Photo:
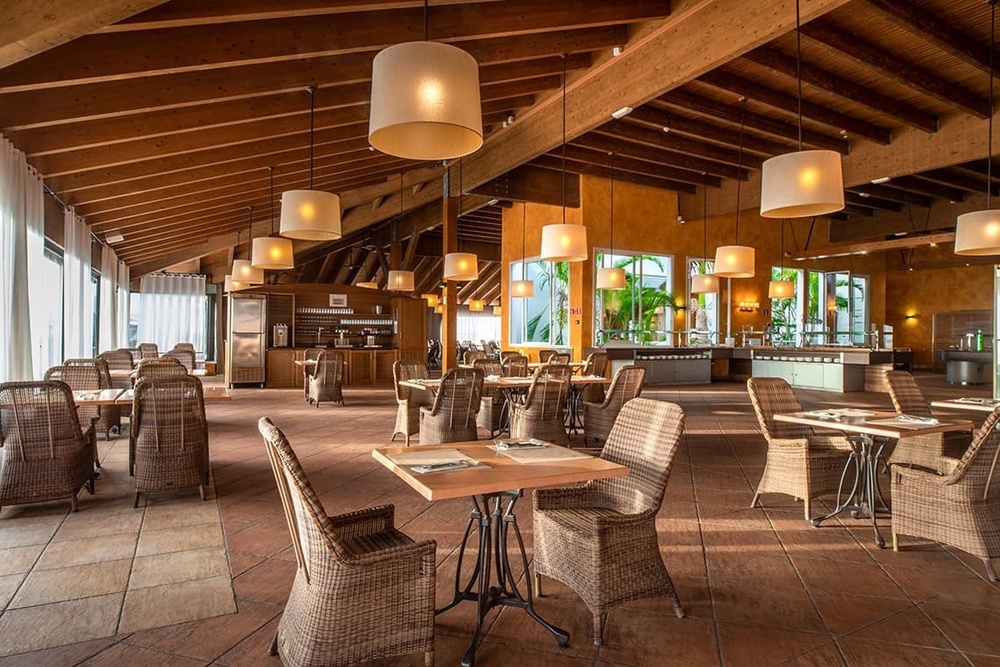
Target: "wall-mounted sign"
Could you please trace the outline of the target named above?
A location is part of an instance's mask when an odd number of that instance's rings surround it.
[[[582,307],[571,307],[570,310],[570,315],[582,315]]]
[[[329,294],[329,307],[347,307],[347,294]]]

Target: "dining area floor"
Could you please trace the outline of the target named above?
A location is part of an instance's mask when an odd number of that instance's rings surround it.
[[[591,643],[589,611],[569,588],[546,578],[536,608],[543,617],[571,632],[567,649],[518,608],[504,608],[489,615],[487,635],[477,651],[477,665],[566,666],[861,666],[876,665],[1000,667],[1000,587],[987,579],[980,559],[921,539],[900,537],[900,552],[874,547],[870,523],[844,515],[815,528],[802,519],[801,503],[785,495],[764,494],[761,509],[749,507],[767,452],[743,383],[645,388],[644,397],[676,402],[685,410],[686,426],[657,521],[661,553],[688,616],[677,619],[668,599],[628,603],[610,612],[601,648]],[[295,557],[272,472],[256,424],[265,415],[285,432],[329,515],[387,503],[395,505],[396,525],[413,538],[437,541],[437,603],[449,601],[469,506],[464,500],[429,503],[371,457],[371,449],[388,444],[397,408],[391,387],[346,388],[344,405],[307,405],[300,390],[234,388],[232,402],[207,405],[214,487],[204,504],[218,508],[235,610],[225,605],[178,624],[168,608],[157,610],[164,623],[117,623],[88,637],[79,633],[79,620],[45,600],[11,609],[21,583],[0,599],[0,667],[66,665],[279,666],[279,659],[266,654],[295,574]],[[141,545],[145,528],[122,512],[101,512],[108,493],[99,479],[95,496],[81,495],[76,539],[102,541],[123,532],[133,536],[116,541]],[[467,602],[436,617],[435,664],[456,666],[467,648],[475,621],[475,607]],[[863,392],[844,394],[796,390],[804,408],[847,407],[892,409],[887,394]],[[13,574],[2,532],[34,516],[68,513],[68,502],[4,509],[0,515],[0,580]],[[948,387],[941,375],[917,375],[928,398],[986,395],[986,390]],[[31,630],[17,627],[24,608],[33,610],[32,622],[53,629],[32,642],[14,641]],[[530,491],[519,504],[518,519],[531,555]],[[187,594],[163,598],[160,606],[197,606],[199,586],[191,584]],[[196,491],[171,493],[168,501],[205,514]],[[420,654],[367,663],[380,666],[424,664]],[[94,601],[84,591],[77,602],[78,615],[85,618]],[[826,512],[835,502],[831,496],[813,504],[814,515]],[[54,537],[38,535],[40,555]],[[884,517],[879,524],[888,535],[890,520]],[[882,474],[883,491],[888,494],[888,477]],[[570,441],[582,447],[582,435]]]

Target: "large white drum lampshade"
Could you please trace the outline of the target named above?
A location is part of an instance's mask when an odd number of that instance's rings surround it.
[[[340,200],[339,196],[328,192],[313,190],[291,190],[282,192],[280,216],[280,235],[287,238],[303,240],[323,241],[339,239],[342,235]]]
[[[721,246],[717,249],[714,264],[714,275],[723,278],[749,278],[754,276],[755,268],[755,249],[748,246],[730,245],[728,246]]]
[[[550,224],[542,227],[540,255],[541,261],[570,262],[585,261],[588,257],[586,226],[574,224]]]
[[[958,255],[979,256],[996,255],[1000,254],[1000,210],[988,209],[963,214],[957,217],[954,247],[954,252]]]
[[[773,157],[763,162],[761,176],[761,195],[760,216],[768,218],[789,218],[808,217],[827,214],[842,210],[845,206],[841,159],[840,153],[830,150],[804,150]]]

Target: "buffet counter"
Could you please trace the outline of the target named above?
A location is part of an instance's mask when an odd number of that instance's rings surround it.
[[[353,385],[369,385],[379,383],[392,382],[392,363],[400,356],[397,348],[330,347],[344,352],[346,365],[344,372],[344,384],[348,386]],[[304,360],[305,348],[269,348],[266,353],[266,388],[277,388],[302,387],[304,382],[302,367],[294,362]]]
[[[954,350],[942,350],[940,354],[941,358],[946,364],[946,377],[948,384],[966,385],[991,384],[993,356],[992,351]]]

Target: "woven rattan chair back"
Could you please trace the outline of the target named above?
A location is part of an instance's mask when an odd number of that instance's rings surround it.
[[[508,358],[518,357],[522,356],[519,352],[510,350],[499,351],[499,359],[502,365]]]
[[[463,363],[467,365],[471,365],[477,360],[487,358],[487,353],[483,351],[474,349],[471,349],[464,352],[463,357]]]
[[[179,360],[173,357],[164,357],[160,358],[144,359],[140,361],[135,370],[135,378],[137,384],[140,379],[160,379],[187,375],[187,370]]]
[[[45,381],[58,381],[66,383],[71,391],[95,391],[104,388],[100,371],[96,365],[62,365],[49,368],[44,375]],[[89,425],[100,418],[100,410],[98,406],[88,405],[90,406],[80,406],[77,411],[82,424]]]
[[[513,353],[502,361],[503,375],[507,377],[527,377],[529,369],[527,357],[518,353]]]
[[[608,357],[606,352],[594,352],[588,356],[583,369],[583,375],[601,376],[602,377],[606,376],[607,369]]]
[[[986,419],[974,436],[971,444],[950,474],[943,481],[945,485],[961,481],[972,487],[975,496],[984,500],[997,499],[1000,486],[1000,471],[998,467],[1000,456],[1000,431],[997,426],[1000,421],[1000,411],[993,411]]]
[[[427,365],[419,361],[407,360],[396,360],[393,365],[393,375],[396,398],[398,402],[407,401],[413,398],[415,393],[422,395],[430,395],[425,390],[416,390],[400,385],[401,382],[420,379],[427,379],[430,377]]]
[[[640,396],[644,385],[646,374],[646,368],[641,366],[630,365],[619,368],[616,373],[607,391],[602,407],[607,408],[612,408],[616,407],[620,410],[627,402]]]
[[[209,444],[202,385],[199,379],[185,374],[166,378],[144,378],[137,380],[134,393],[130,444],[136,493],[134,502],[137,507],[141,493],[197,487],[203,501],[209,474]]]
[[[557,353],[557,350],[545,349],[539,351],[538,355],[540,363],[547,363],[551,356]]]
[[[476,368],[456,368],[448,371],[442,378],[439,389],[430,410],[430,415],[444,422],[446,428],[463,428],[470,423],[474,424],[476,414],[481,403],[483,380],[483,372]]]
[[[195,352],[192,350],[177,348],[176,347],[163,354],[164,358],[172,358],[176,359],[184,366],[185,370],[189,373],[195,369],[196,365],[196,361]]]
[[[552,364],[564,365],[571,363],[571,355],[567,353],[556,353],[549,356],[545,363]]]
[[[159,357],[158,345],[154,343],[140,343],[138,346],[139,351],[142,359],[154,359]]]
[[[309,377],[307,399],[318,408],[321,402],[325,401],[345,404],[342,391],[344,362],[344,352],[337,350],[328,350],[322,350],[318,356],[314,375]]]
[[[193,343],[187,342],[179,342],[174,345],[173,349],[186,350],[196,354],[196,349]]]
[[[523,405],[524,410],[532,414],[534,419],[561,419],[565,412],[566,401],[570,387],[572,368],[566,365],[550,364],[538,369],[534,376]]]
[[[433,665],[435,542],[415,543],[393,527],[394,506],[389,505],[333,517],[328,515],[286,437],[266,416],[257,422],[272,468],[291,537],[297,565],[296,577],[269,654],[279,653],[283,664],[290,667],[310,667],[350,665],[374,658],[424,651],[427,665]],[[375,599],[391,600],[391,604],[372,604]]]
[[[122,406],[116,405],[105,405],[94,408],[80,408],[88,418],[93,418],[96,414],[95,430],[99,433],[104,433],[106,439],[110,439],[112,431],[117,434],[121,426]],[[77,366],[88,367],[97,369],[100,379],[100,389],[121,388],[131,388],[131,378],[122,378],[123,382],[115,383],[112,379],[107,361],[100,356],[96,358],[84,358],[68,359],[64,361],[64,366]]]
[[[930,406],[910,372],[892,370],[884,372],[884,377],[893,406],[898,414],[903,414],[928,417],[932,416]]]
[[[479,359],[473,362],[473,367],[482,371],[484,378],[489,376],[498,377],[503,376],[503,368],[499,360],[492,358],[487,359]],[[484,396],[493,396],[498,393],[495,387],[486,388],[484,387],[482,392]]]
[[[752,377],[747,382],[748,393],[759,422],[760,427],[766,440],[807,438],[812,430],[805,426],[781,422],[774,420],[774,414],[797,412],[803,410],[788,382],[782,378],[762,377]]]
[[[81,424],[69,386],[63,381],[46,381],[38,382],[16,382],[0,384],[0,492],[0,506],[38,502],[65,498],[70,500],[74,512],[77,507],[76,494],[84,484],[93,481],[95,453],[93,430],[87,425],[81,432]]]
[[[102,353],[98,356],[108,364],[109,370],[132,370],[133,366],[133,358],[131,352],[126,349],[119,349],[115,350],[109,350]]]

